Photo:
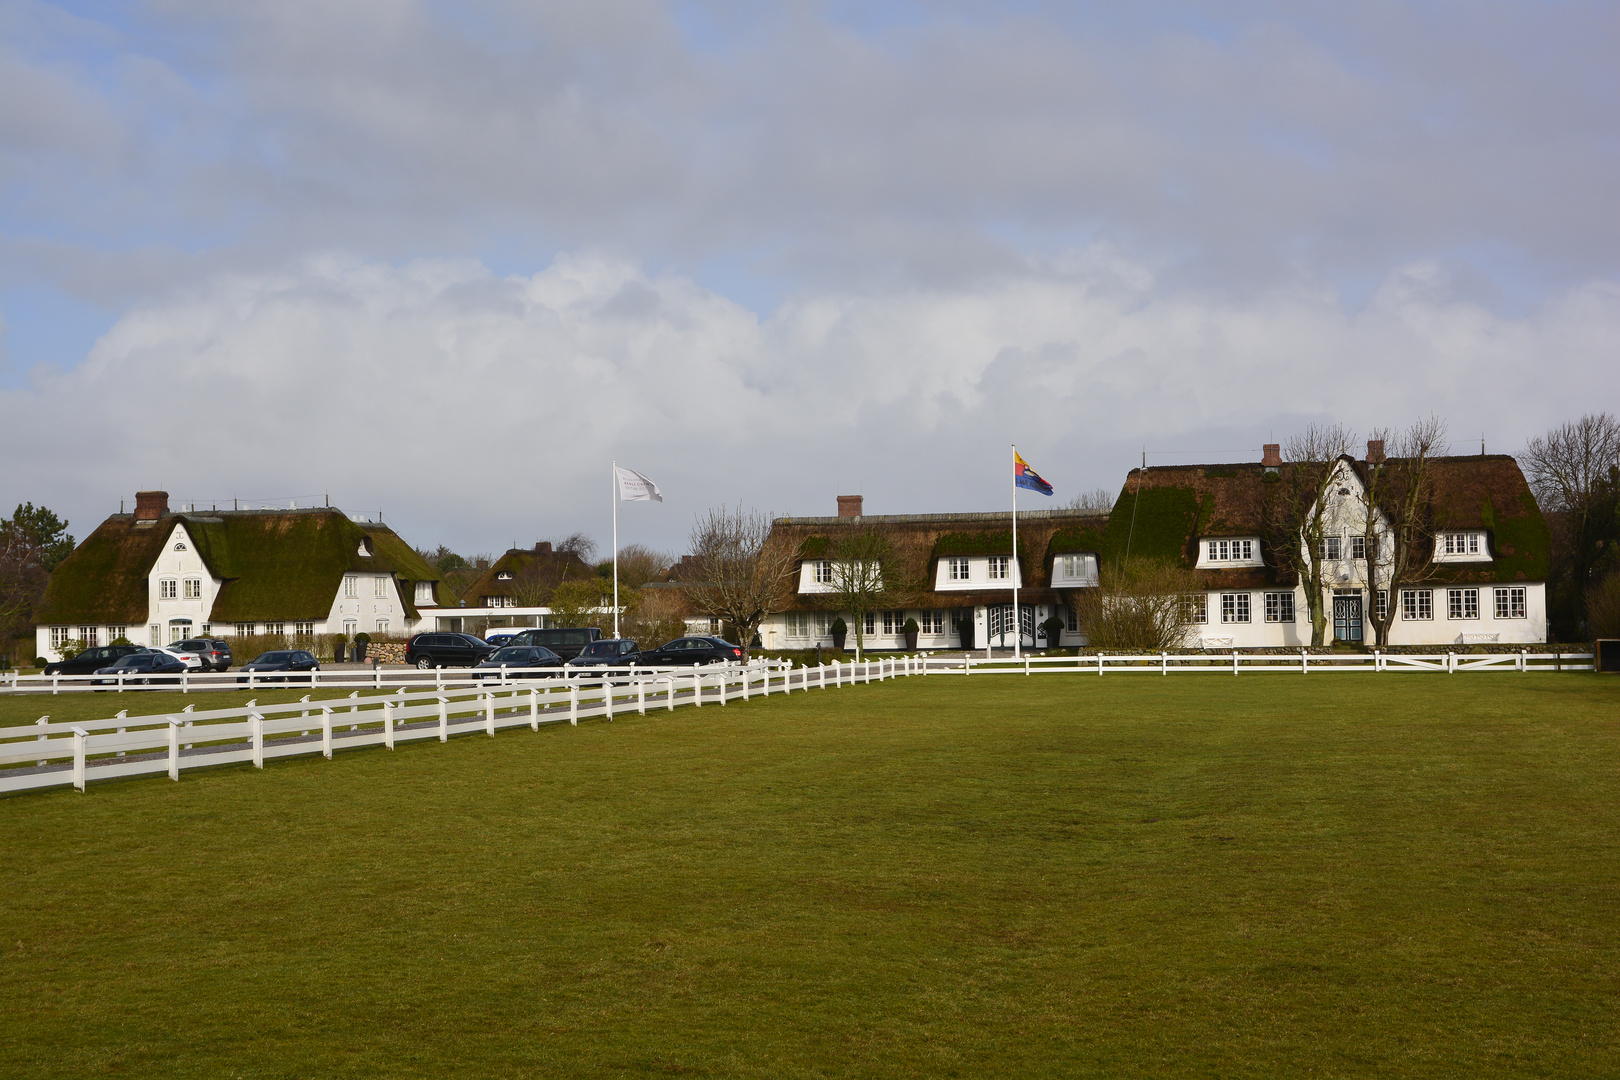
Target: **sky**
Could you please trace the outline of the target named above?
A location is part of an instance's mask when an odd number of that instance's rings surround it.
[[[414,545],[484,553],[584,531],[608,549],[612,460],[653,477],[666,501],[622,505],[619,540],[681,552],[696,515],[719,504],[799,516],[833,514],[836,494],[863,494],[868,513],[982,512],[1010,505],[1011,444],[1057,488],[1051,501],[1025,491],[1020,507],[1061,505],[1084,490],[1119,489],[1132,465],[1249,460],[1311,423],[1341,423],[1361,434],[1440,415],[1458,452],[1517,452],[1531,436],[1588,411],[1620,411],[1619,9],[1611,3],[1006,3],[294,0],[258,5],[206,0],[57,4],[0,0],[0,507],[47,504],[82,537],[138,489],[165,488],[173,504],[334,505],[389,521]]]

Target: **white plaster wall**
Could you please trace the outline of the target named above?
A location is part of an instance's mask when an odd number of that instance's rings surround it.
[[[420,621],[408,621],[400,596],[397,582],[390,573],[352,572],[348,576],[357,580],[356,597],[348,599],[344,582],[340,582],[324,625],[317,624],[316,633],[349,633],[343,628],[346,620],[355,620],[355,632],[377,635],[376,620],[386,617],[389,627],[387,633],[394,637],[414,633]],[[385,597],[377,597],[375,583],[384,580]]]
[[[222,581],[211,576],[184,524],[176,522],[148,576],[149,611],[145,625],[129,628],[130,641],[160,648],[170,643],[169,620],[176,618],[190,618],[192,623],[188,636],[201,636],[210,615]],[[198,599],[185,599],[184,583],[187,578],[202,579],[202,596]],[[176,579],[177,600],[160,599],[160,581],[164,579]],[[157,640],[152,639],[152,625],[158,626]],[[219,627],[210,627],[210,634],[219,631]]]

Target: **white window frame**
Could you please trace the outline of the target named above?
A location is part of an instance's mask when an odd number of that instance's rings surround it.
[[[356,575],[349,574],[344,576],[344,597],[347,599],[354,599],[358,598],[358,579]]]
[[[813,571],[813,579],[816,584],[829,585],[833,583],[833,565],[831,560],[825,559],[815,560]]]
[[[1343,556],[1343,545],[1342,538],[1338,536],[1325,536],[1322,542],[1322,560],[1327,561],[1340,561]]]
[[[995,581],[1010,580],[1010,556],[1004,555],[991,555],[988,560],[988,578]]]
[[[1350,558],[1353,560],[1365,560],[1366,556],[1366,537],[1363,535],[1354,535],[1349,538],[1350,544]]]
[[[375,632],[377,635],[386,636],[389,632],[390,620],[384,617],[376,619],[375,625],[376,627]]]
[[[1494,590],[1494,610],[1496,619],[1527,619],[1527,589],[1520,587],[1499,587]]]
[[[128,627],[126,623],[122,625],[111,625],[107,626],[108,645],[111,644],[121,637],[128,639]]]
[[[1183,621],[1190,624],[1202,625],[1208,623],[1208,595],[1203,593],[1197,593],[1183,596],[1180,603],[1180,614]],[[1071,611],[1071,622],[1074,616]]]
[[[389,597],[388,584],[390,580],[387,576],[379,576],[374,579],[374,598],[380,599]]]
[[[1479,590],[1475,588],[1455,588],[1447,590],[1447,620],[1475,621],[1479,619]]]
[[[1221,593],[1221,620],[1223,624],[1243,624],[1250,623],[1252,619],[1252,602],[1250,594],[1246,592]]]
[[[253,636],[255,624],[251,622],[238,622],[234,624],[234,636],[239,637],[244,637]]]
[[[1375,592],[1375,602],[1376,618],[1381,622],[1388,617],[1390,594],[1388,589],[1380,589]]]
[[[184,581],[184,598],[189,600],[202,598],[202,582],[200,578],[186,578]]]
[[[161,578],[159,582],[159,600],[172,600],[178,598],[178,578]]]
[[[76,640],[72,637],[72,628],[68,626],[51,626],[48,631],[51,651],[59,651],[63,645],[70,641]]]
[[[1419,589],[1402,589],[1402,621],[1432,621],[1434,617],[1433,598],[1433,590]]]
[[[294,622],[294,636],[304,638],[314,637],[314,623],[305,621]]]
[[[415,601],[418,605],[431,603],[433,599],[433,582],[429,581],[417,581],[414,587],[415,597]]]
[[[1293,624],[1296,620],[1295,596],[1292,591],[1265,592],[1264,599],[1265,622]]]

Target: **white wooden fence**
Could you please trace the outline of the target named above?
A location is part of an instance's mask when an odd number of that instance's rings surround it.
[[[1476,671],[1527,672],[1593,671],[1593,654],[1589,652],[1439,653],[1431,654],[1383,653],[1314,654],[1301,650],[1297,655],[1233,651],[1229,653],[1172,653],[1005,657],[924,656],[923,674],[1007,674],[1076,673],[1101,675],[1107,672],[1168,675],[1198,672],[1224,674],[1275,672],[1310,674],[1341,672],[1412,672],[1421,671],[1455,673]]]
[[[611,721],[616,713],[719,704],[759,696],[849,686],[922,673],[922,657],[906,657],[799,668],[777,661],[655,671],[650,669],[564,678],[515,678],[456,687],[419,680],[394,692],[312,700],[205,710],[190,705],[177,713],[131,716],[125,711],[106,719],[76,723],[52,722],[47,715],[32,725],[0,728],[0,793],[70,785],[83,792],[89,781],[163,773],[178,781],[182,769],[246,762],[261,768],[267,759],[320,753],[329,759],[336,750],[381,745],[391,749],[399,742],[480,731],[492,736],[500,729],[603,718]]]

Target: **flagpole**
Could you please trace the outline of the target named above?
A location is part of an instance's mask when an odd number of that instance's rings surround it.
[[[613,504],[612,526],[613,572],[614,639],[618,639],[620,635],[619,614],[619,593],[617,573],[617,505],[619,500],[616,458],[611,464],[610,496]]]
[[[1012,444],[1014,460],[1012,491],[1012,544],[1013,548],[1012,561],[1014,610],[1013,614],[1015,645],[1015,658],[1021,657],[1021,611],[1019,607],[1019,593],[1020,567],[1017,550],[1017,461],[1016,444]]]

